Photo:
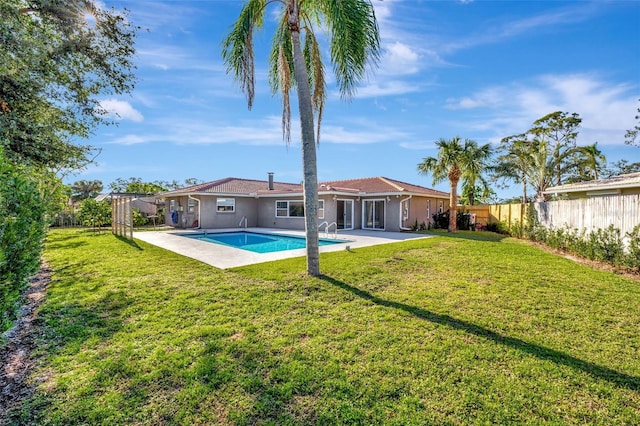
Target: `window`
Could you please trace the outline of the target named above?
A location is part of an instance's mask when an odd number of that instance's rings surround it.
[[[286,201],[276,201],[276,216],[279,217],[287,217],[288,215],[288,202]]]
[[[216,208],[217,212],[235,212],[235,198],[217,198],[216,204]]]
[[[188,200],[188,205],[187,209],[188,213],[194,213],[195,209],[195,200],[190,198]]]
[[[304,217],[304,201],[300,200],[291,200],[287,201],[281,200],[283,201],[276,201],[276,217]],[[318,200],[318,219],[324,219],[324,200]]]
[[[430,201],[432,200],[427,200],[426,213],[428,221],[429,220],[431,219],[431,214]]]
[[[171,200],[170,201],[170,211],[172,212],[176,210],[176,201],[177,200],[173,199]]]
[[[438,212],[441,213],[445,212],[444,211],[444,202],[445,201],[441,200],[439,202]]]

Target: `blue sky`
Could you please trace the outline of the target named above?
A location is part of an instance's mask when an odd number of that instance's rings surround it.
[[[380,28],[382,57],[378,68],[372,68],[350,103],[339,98],[327,60],[329,86],[318,153],[318,176],[320,181],[382,176],[448,191],[447,183],[433,185],[431,176],[418,175],[416,165],[425,157],[435,155],[434,140],[457,136],[495,144],[503,137],[527,131],[534,120],[556,110],[579,113],[583,120],[578,141],[583,146],[597,141],[610,162],[624,158],[640,162],[640,149],[624,145],[624,132],[634,126],[640,95],[640,1],[450,1],[386,0],[374,2]],[[274,172],[277,181],[300,182],[303,176],[295,94],[292,99],[292,144],[287,147],[281,138],[281,98],[272,96],[267,81],[267,60],[274,22],[268,22],[256,38],[256,98],[251,112],[238,85],[226,72],[221,57],[221,42],[240,12],[241,0],[166,1],[106,2],[106,6],[128,7],[131,22],[144,28],[137,40],[138,85],[131,96],[105,97],[102,105],[117,115],[118,126],[100,127],[87,143],[103,149],[95,164],[66,180],[99,179],[106,185],[118,178],[139,177],[146,181],[196,178],[206,181],[227,177],[266,179],[268,172]],[[501,198],[520,194],[520,187],[496,190]],[[275,2],[269,15],[274,18],[279,6]]]

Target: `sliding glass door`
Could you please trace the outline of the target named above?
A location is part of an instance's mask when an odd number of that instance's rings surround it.
[[[385,227],[385,201],[382,199],[378,200],[363,200],[363,229],[368,229],[383,230]]]

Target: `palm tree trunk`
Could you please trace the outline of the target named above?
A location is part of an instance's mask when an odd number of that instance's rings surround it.
[[[316,151],[314,129],[314,119],[308,73],[305,65],[300,43],[299,8],[298,0],[292,0],[288,6],[290,11],[288,22],[292,37],[293,57],[298,99],[302,139],[302,152],[304,183],[306,243],[307,273],[312,276],[319,276],[319,253],[317,220],[318,194]]]
[[[457,190],[458,180],[450,179],[451,188],[450,197],[450,212],[448,232],[456,232],[457,226],[457,222],[456,224],[457,218]]]

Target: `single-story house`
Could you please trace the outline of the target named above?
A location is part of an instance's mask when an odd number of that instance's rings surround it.
[[[548,188],[545,193],[563,198],[574,199],[611,195],[640,194],[640,172],[635,173],[625,174],[608,178],[563,185]]]
[[[257,227],[291,229],[304,229],[304,205],[302,184],[275,182],[272,173],[268,173],[268,181],[242,179],[231,177],[157,194],[165,200],[166,223],[179,228],[194,228],[213,229],[247,227]],[[318,221],[322,232],[329,226],[329,231],[360,229],[390,231],[408,230],[417,222],[427,224],[432,221],[432,214],[448,209],[449,194],[444,192],[383,177],[324,182],[318,184]]]

